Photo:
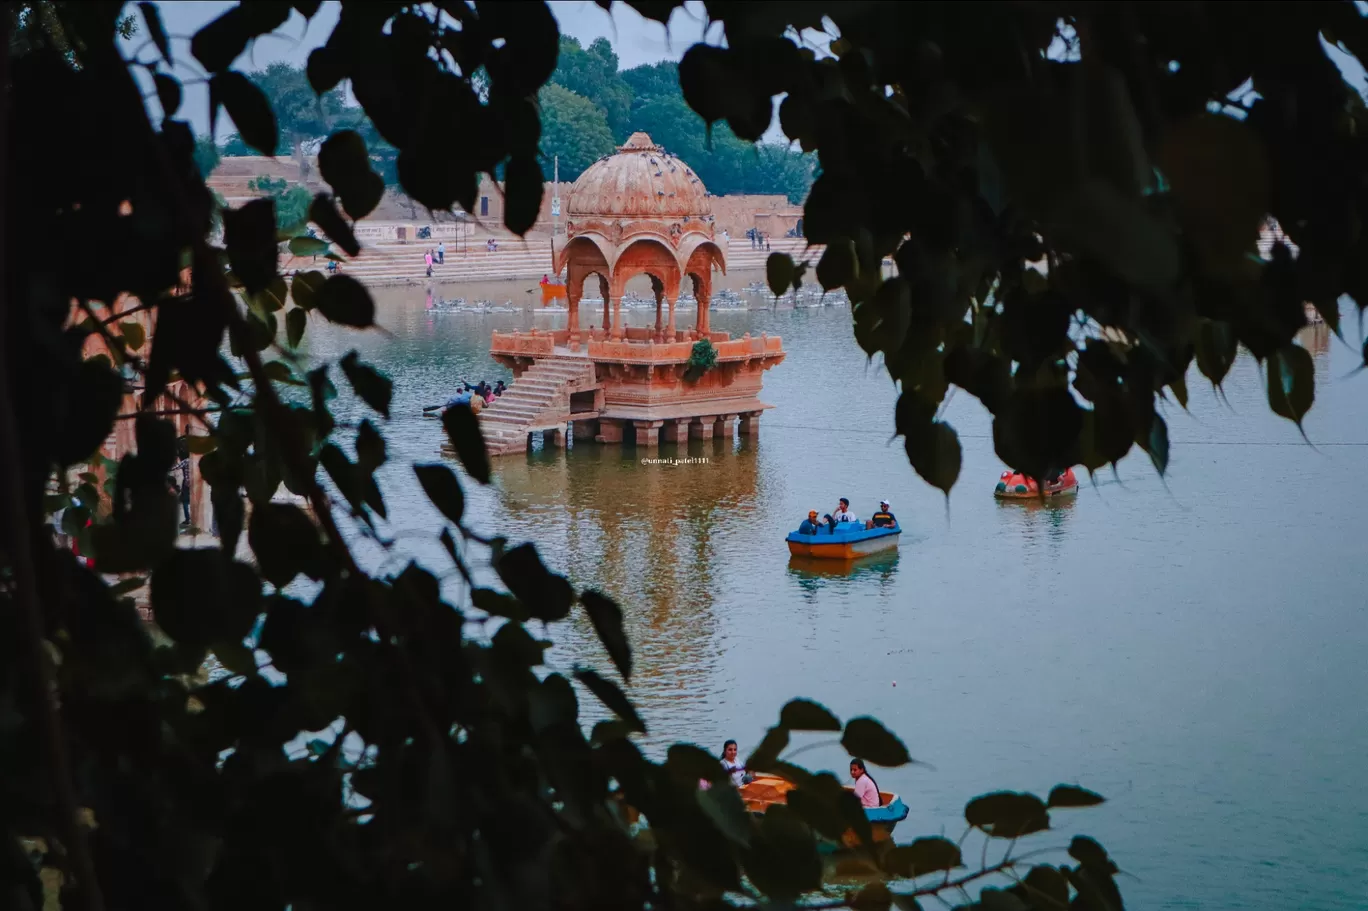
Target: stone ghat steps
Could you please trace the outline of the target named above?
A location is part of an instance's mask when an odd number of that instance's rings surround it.
[[[594,387],[595,382],[594,367],[587,359],[577,362],[550,359],[538,361],[523,372],[504,394],[480,412],[479,419],[488,452],[492,455],[526,451],[528,435],[532,432],[554,430],[563,433],[570,419],[570,396],[572,392]]]
[[[445,264],[435,264],[432,279],[426,276],[425,251],[437,245],[420,242],[410,245],[389,245],[364,247],[359,257],[346,261],[341,267],[344,272],[370,285],[419,284],[428,282],[443,284],[478,281],[523,279],[538,280],[551,271],[551,252],[547,243],[524,246],[515,242],[506,242],[497,253],[486,252],[483,248],[463,253],[453,251],[449,244]],[[747,240],[732,240],[727,254],[728,272],[763,271],[769,254],[776,251],[789,253],[797,262],[807,258],[815,264],[823,249],[819,247],[807,248],[803,238],[772,239],[770,251],[753,249]],[[308,257],[286,257],[281,267],[288,271],[326,268],[327,260]],[[528,289],[518,289],[520,294]]]

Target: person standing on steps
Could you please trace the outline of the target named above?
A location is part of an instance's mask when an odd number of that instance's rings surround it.
[[[191,465],[187,440],[181,438],[178,442],[178,461],[174,470],[175,474],[174,478],[183,514],[183,526],[190,526],[191,480]]]
[[[437,262],[439,265],[444,263],[445,246],[444,241],[440,241],[437,250]]]

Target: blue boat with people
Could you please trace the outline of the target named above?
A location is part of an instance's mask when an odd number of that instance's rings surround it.
[[[791,555],[798,557],[845,560],[850,560],[897,549],[901,528],[891,511],[887,500],[880,501],[880,508],[868,522],[862,522],[850,512],[848,499],[842,497],[836,512],[819,518],[816,510],[810,510],[807,518],[797,530],[788,534],[786,540]]]

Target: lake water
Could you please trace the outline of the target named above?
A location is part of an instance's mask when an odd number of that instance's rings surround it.
[[[638,667],[630,689],[651,729],[651,747],[686,739],[714,749],[734,737],[745,755],[791,696],[815,698],[844,718],[870,713],[901,735],[923,766],[875,771],[881,788],[899,792],[912,811],[897,837],[961,833],[966,800],[1000,787],[1044,793],[1057,782],[1079,782],[1110,799],[1099,809],[1055,813],[1056,832],[1033,837],[1038,847],[1063,846],[1077,831],[1097,836],[1128,875],[1121,887],[1134,908],[1343,909],[1368,907],[1368,717],[1368,621],[1364,608],[1365,515],[1368,505],[1368,375],[1348,378],[1358,354],[1323,331],[1302,334],[1317,363],[1317,402],[1305,426],[1313,447],[1267,409],[1261,372],[1248,358],[1235,364],[1222,401],[1192,369],[1190,413],[1168,408],[1172,461],[1164,480],[1138,451],[1062,507],[996,502],[991,494],[1000,471],[985,410],[963,393],[946,410],[964,446],[964,470],[949,502],[915,475],[891,432],[895,389],[854,343],[847,308],[714,313],[714,329],[782,335],[788,360],[765,375],[766,412],[758,442],[694,441],[686,448],[697,464],[642,465],[637,449],[591,446],[500,458],[494,487],[469,493],[476,529],[536,543],[549,565],[620,600],[627,616]],[[492,329],[563,326],[564,315],[432,313],[421,289],[380,292],[380,321],[390,334],[359,333],[311,324],[311,354],[336,358],[350,348],[395,379],[393,418],[385,428],[392,460],[380,473],[397,543],[392,554],[357,545],[369,564],[399,569],[409,555],[444,575],[459,599],[458,581],[435,538],[441,520],[413,480],[410,462],[441,460],[442,430],[420,408],[446,400],[459,380],[509,378],[486,354]],[[843,575],[791,564],[783,538],[811,508],[832,512],[841,495],[864,517],[886,496],[905,529],[897,557]],[[579,617],[553,628],[552,668],[609,664],[586,621]],[[845,753],[831,742],[806,751],[798,761],[845,775]],[[448,296],[524,300],[522,283],[448,290]],[[365,410],[344,395],[338,414],[359,421]]]

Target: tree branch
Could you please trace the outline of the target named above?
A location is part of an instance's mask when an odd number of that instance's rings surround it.
[[[57,696],[57,686],[44,638],[44,613],[38,597],[32,532],[37,522],[31,522],[23,490],[22,449],[10,385],[8,347],[9,302],[4,300],[6,257],[5,219],[0,218],[0,486],[0,506],[8,552],[13,570],[13,595],[18,605],[25,658],[30,667],[29,681],[59,812],[59,832],[73,868],[86,911],[104,911],[103,898],[79,814],[79,806],[64,739]],[[9,85],[11,6],[5,2],[3,12],[3,40],[0,44],[0,87]],[[7,141],[0,144],[0,214],[7,211]],[[8,123],[9,92],[0,92],[0,123]]]

